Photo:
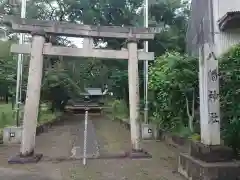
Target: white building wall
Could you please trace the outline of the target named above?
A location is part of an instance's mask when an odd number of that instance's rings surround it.
[[[236,11],[240,11],[240,0],[213,0],[213,5],[214,25],[214,29],[215,49],[214,49],[217,56],[219,56],[224,53],[228,51],[232,46],[237,44],[240,43],[240,30],[233,32],[220,32],[218,25],[218,20],[224,16],[227,12]]]

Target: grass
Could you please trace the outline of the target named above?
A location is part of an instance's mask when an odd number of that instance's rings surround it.
[[[10,103],[8,104],[0,104],[0,139],[2,139],[2,132],[3,128],[7,126],[11,126],[16,125],[16,124],[14,116],[14,110],[12,108],[12,104]]]
[[[0,129],[1,129],[7,126],[11,126],[16,124],[14,117],[14,110],[12,110],[12,104],[10,103],[8,104],[0,104]]]
[[[129,111],[126,102],[123,100],[119,100],[109,99],[105,102],[105,106],[108,107],[108,108],[104,110],[104,111],[109,118],[114,120],[121,119],[123,121],[129,122]],[[144,118],[144,111],[140,111],[139,118],[140,122],[143,122]]]
[[[15,114],[13,109],[12,108],[12,104],[10,103],[8,104],[0,104],[0,137],[2,136],[2,132],[3,128],[7,127],[8,126],[12,126],[16,125]],[[42,104],[40,110],[39,115],[38,126],[47,122],[49,122],[54,121],[57,117],[61,115],[61,113],[60,112],[52,113],[49,109],[47,104]]]
[[[128,109],[126,103],[122,100],[111,100],[113,101],[109,101],[105,103],[109,108],[107,112],[106,112],[111,118],[112,119],[119,119],[126,120],[130,119],[128,117]]]
[[[39,118],[38,125],[44,124],[44,123],[53,121],[62,114],[61,113],[61,112],[52,113],[50,110],[44,110],[43,112],[43,109],[40,113]]]
[[[200,135],[196,133],[189,131],[191,130],[187,127],[182,125],[183,126],[181,126],[178,128],[171,132],[173,136],[174,135],[181,137],[190,139],[194,141],[200,141]]]
[[[181,136],[179,137],[187,138],[191,136],[192,134],[192,133],[189,128],[183,125],[180,126],[172,131],[171,133],[174,135]]]

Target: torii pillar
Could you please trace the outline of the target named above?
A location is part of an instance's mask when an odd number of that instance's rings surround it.
[[[140,131],[139,112],[139,103],[140,99],[139,94],[139,78],[138,65],[137,46],[137,40],[135,39],[129,39],[128,42],[129,61],[128,62],[128,73],[129,93],[129,110],[130,116],[129,114],[130,119],[131,139],[132,149],[135,150],[140,150]]]
[[[139,105],[140,105],[139,84],[139,75],[138,66],[137,39],[135,38],[129,38],[127,44],[129,57],[128,60],[128,74],[129,94],[129,110],[130,116],[129,114],[130,121],[131,141],[131,146],[132,150],[129,154],[131,159],[140,158],[151,158],[152,156],[141,148],[141,134],[140,115],[140,109]]]
[[[43,154],[35,154],[34,149],[35,151],[35,142],[37,123],[39,104],[42,78],[43,58],[43,51],[45,40],[45,35],[44,31],[38,31],[32,33],[32,41],[30,61],[29,70],[26,101],[24,109],[23,128],[22,136],[22,140],[20,152],[17,156],[10,158],[8,162],[11,163],[22,163],[38,162],[41,158]]]

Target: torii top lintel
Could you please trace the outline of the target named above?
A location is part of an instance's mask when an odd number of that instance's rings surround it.
[[[145,40],[154,39],[154,35],[160,32],[160,29],[156,28],[142,28],[130,27],[108,26],[98,26],[84,25],[65,22],[52,21],[48,21],[32,19],[25,19],[18,17],[14,16],[4,15],[2,19],[3,23],[11,27],[14,32],[29,33],[38,30],[43,30],[49,34],[53,34],[61,36],[78,37],[108,37],[125,39],[132,38],[140,39]]]

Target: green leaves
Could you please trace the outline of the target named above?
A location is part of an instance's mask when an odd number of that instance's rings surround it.
[[[237,139],[239,139],[240,135],[238,132],[240,131],[240,119],[239,121],[240,113],[240,105],[239,107],[240,96],[239,92],[240,87],[239,83],[240,77],[240,73],[239,69],[240,65],[240,45],[237,45],[233,47],[226,53],[225,53],[219,61],[220,63],[219,71],[221,75],[220,78],[220,90],[221,112],[221,116],[222,122],[221,124],[224,130],[223,131],[223,137],[225,141],[225,143],[233,147],[236,152],[240,150],[240,147],[238,142]]]
[[[185,100],[186,96],[191,95],[189,92],[193,92],[198,93],[198,73],[197,60],[180,54],[176,52],[168,52],[161,56],[160,56],[150,68],[149,75],[149,86],[150,90],[154,92],[155,95],[153,107],[155,108],[153,114],[159,118],[159,123],[165,126],[171,124],[171,126],[175,126],[181,121],[185,124],[186,114],[186,104]],[[174,125],[174,122],[178,123]]]
[[[16,68],[17,62],[13,57],[10,52],[11,41],[0,41],[0,82],[3,86],[4,83],[6,86],[12,86],[15,81]]]
[[[178,0],[159,0],[152,4],[150,4],[149,13],[151,20],[155,21],[156,22],[150,26],[155,26],[162,27],[162,32],[158,34],[155,36],[155,40],[150,42],[149,44],[151,51],[154,51],[156,56],[158,56],[162,55],[167,51],[177,51],[183,53],[184,53],[185,49],[185,36],[186,30],[189,11],[188,7],[185,3]]]

